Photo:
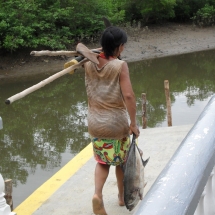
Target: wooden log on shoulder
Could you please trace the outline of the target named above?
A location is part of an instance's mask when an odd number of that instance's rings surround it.
[[[85,57],[83,60],[78,63],[67,68],[53,75],[46,79],[45,79],[37,84],[33,85],[33,86],[28,88],[21,92],[16,94],[13,96],[7,99],[6,99],[5,103],[8,104],[10,104],[15,101],[22,98],[31,93],[41,88],[50,83],[56,79],[68,73],[69,73],[77,68],[78,68],[84,64],[84,63],[88,61],[87,57],[86,59]]]
[[[80,54],[76,51],[55,51],[44,50],[40,51],[33,51],[29,54],[32,56],[63,56],[61,55],[66,56],[78,56],[82,55]]]
[[[83,56],[80,52],[76,51],[64,51],[66,50],[56,51],[43,50],[41,51],[31,51],[30,54],[32,56],[69,56],[67,57],[76,56]],[[97,49],[93,49],[89,50],[88,48],[88,51],[91,51],[95,53],[99,53],[103,50],[100,48],[95,48]],[[81,43],[77,45],[77,47],[81,45]]]

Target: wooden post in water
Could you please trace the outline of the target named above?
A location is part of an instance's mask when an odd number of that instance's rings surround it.
[[[144,93],[142,93],[142,128],[145,129],[146,129],[147,125],[146,110],[146,94]]]
[[[172,126],[172,121],[171,106],[171,102],[169,88],[169,81],[167,80],[164,81],[165,94],[166,98],[167,110],[167,114],[168,126]]]
[[[5,186],[4,180],[1,174],[0,175],[0,214],[3,215],[16,215],[16,213],[15,212],[11,212],[10,206],[6,203],[6,199],[4,198],[5,192],[4,194]]]
[[[9,180],[5,180],[5,196],[4,196],[6,200],[6,203],[10,206],[11,210],[12,211],[13,211],[13,207],[12,192],[12,179],[7,179]]]

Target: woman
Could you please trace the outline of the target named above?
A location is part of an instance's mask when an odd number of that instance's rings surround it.
[[[124,206],[123,177],[123,172],[120,165],[125,162],[126,156],[130,143],[130,139],[129,134],[135,133],[138,138],[139,134],[139,130],[136,124],[136,100],[132,88],[129,75],[129,70],[126,62],[119,60],[120,55],[124,48],[127,38],[126,33],[121,29],[117,27],[111,26],[104,31],[101,38],[102,53],[98,57],[99,64],[97,65],[89,61],[84,65],[85,69],[85,82],[88,99],[88,131],[92,138],[94,154],[97,163],[95,171],[95,192],[92,200],[93,208],[93,213],[101,215],[105,215],[107,214],[103,205],[102,190],[109,173],[110,164],[116,166],[116,174],[118,189],[119,206]]]

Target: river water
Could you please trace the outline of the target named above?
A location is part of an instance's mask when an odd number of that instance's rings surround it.
[[[87,145],[90,141],[87,131],[87,123],[86,119],[87,111],[87,101],[84,83],[84,72],[81,68],[73,75],[66,75],[56,80],[50,84],[9,105],[4,104],[4,100],[41,81],[29,81],[0,85],[0,115],[3,120],[3,128],[0,132],[0,172],[4,179],[12,178],[14,183],[13,194],[14,207],[16,207],[36,189],[48,179],[70,160]],[[195,53],[129,63],[130,75],[133,87],[137,100],[137,116],[140,127],[142,123],[142,103],[141,94],[146,92],[147,102],[147,128],[162,127],[167,126],[166,103],[164,88],[164,80],[169,80],[172,106],[172,122],[173,126],[192,124],[198,119],[198,117],[211,97],[215,92],[215,61],[214,59],[215,51],[208,51]]]

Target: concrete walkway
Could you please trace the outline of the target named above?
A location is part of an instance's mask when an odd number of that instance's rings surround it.
[[[40,205],[32,212],[27,213],[23,207],[27,207],[26,204],[21,204],[17,209],[17,215],[29,214],[38,215],[44,214],[47,215],[93,215],[92,211],[91,200],[94,190],[94,170],[96,162],[94,160],[91,153],[90,159],[61,186],[49,197],[44,200],[41,199]],[[138,145],[143,151],[143,159],[150,157],[150,159],[145,169],[145,180],[148,182],[144,192],[146,194],[157,177],[174,153],[184,138],[192,127],[192,125],[187,125],[185,126],[179,126],[155,128],[141,130],[141,134],[138,140]],[[118,206],[117,189],[115,174],[115,168],[111,166],[110,174],[105,185],[103,197],[106,210],[109,215],[126,215],[133,214],[135,210],[130,212],[124,207]],[[34,197],[37,195],[33,193],[30,197],[32,202],[34,201]],[[50,191],[48,190],[43,190],[44,193]],[[32,206],[28,204],[28,208]]]

